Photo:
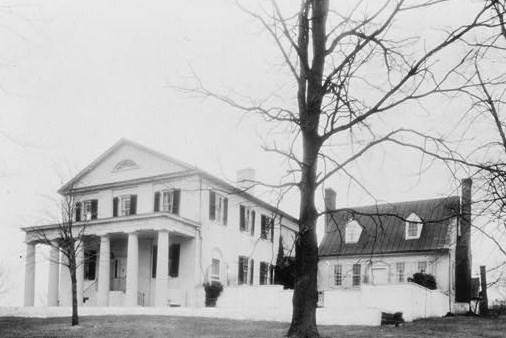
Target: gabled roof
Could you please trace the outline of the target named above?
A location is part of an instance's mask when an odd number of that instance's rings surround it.
[[[73,178],[61,187],[58,191],[58,193],[63,194],[69,190],[73,185],[89,172],[99,165],[101,163],[109,156],[115,152],[123,146],[128,145],[138,149],[152,154],[156,156],[178,164],[179,165],[189,170],[195,169],[196,167],[174,158],[152,149],[128,139],[122,138],[119,140],[96,159],[82,170]]]
[[[460,196],[453,197],[376,205],[342,209],[331,212],[328,216],[329,224],[319,248],[319,256],[354,255],[364,255],[429,251],[447,249],[450,244],[449,231],[451,219],[459,215],[460,209]],[[413,212],[424,222],[420,238],[407,240],[405,236],[406,220]],[[345,243],[345,227],[350,219],[355,219],[364,229],[357,243]]]
[[[171,177],[186,177],[194,175],[198,175],[208,180],[221,187],[226,191],[232,194],[237,194],[265,208],[270,211],[279,215],[295,223],[299,223],[297,219],[291,215],[269,204],[247,192],[207,172],[196,167],[152,149],[125,138],[121,139],[80,172],[73,178],[58,190],[59,194],[64,194],[68,192],[76,182],[77,182],[89,172],[95,168],[108,157],[123,146],[128,145],[138,149],[175,163],[184,168],[182,171],[165,175],[160,175],[147,177],[143,177],[130,181],[117,182],[104,185],[87,187],[87,189],[100,189],[124,183],[141,183],[147,181],[151,181],[162,180]],[[82,188],[78,188],[77,191],[82,190]]]

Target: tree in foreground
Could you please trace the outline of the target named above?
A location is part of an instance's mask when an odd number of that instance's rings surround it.
[[[66,267],[69,271],[71,282],[72,306],[72,315],[71,324],[74,326],[79,324],[78,309],[77,278],[77,273],[78,269],[84,262],[79,259],[84,249],[84,239],[86,228],[87,220],[91,219],[91,214],[96,213],[96,209],[92,206],[84,206],[76,195],[69,189],[61,198],[58,204],[59,220],[54,224],[47,226],[43,226],[35,230],[34,240],[39,243],[56,249],[62,259],[55,262]],[[90,210],[83,210],[87,207]]]
[[[318,252],[316,230],[317,218],[324,213],[317,210],[315,203],[315,194],[331,176],[338,174],[353,180],[348,168],[370,150],[384,143],[411,144],[428,139],[431,130],[423,130],[418,124],[407,128],[405,119],[423,106],[424,101],[434,96],[464,89],[468,85],[460,75],[472,57],[462,39],[476,29],[486,29],[497,16],[491,9],[495,1],[483,1],[466,20],[428,40],[411,36],[407,28],[413,19],[427,11],[437,10],[447,1],[435,0],[406,1],[402,0],[344,2],[331,3],[327,0],[300,0],[298,8],[293,8],[293,1],[270,0],[270,8],[258,10],[247,8],[239,3],[240,8],[260,22],[280,52],[283,62],[294,84],[294,93],[272,95],[265,99],[245,101],[229,94],[223,95],[207,88],[199,80],[197,86],[184,90],[189,93],[217,99],[247,113],[256,113],[284,131],[289,130],[290,142],[273,143],[265,149],[285,157],[289,166],[288,173],[278,187],[288,190],[296,186],[300,193],[299,218],[299,232],[295,247],[296,261],[292,320],[287,335],[291,337],[319,337],[316,322]],[[282,95],[285,103],[292,97],[292,104],[280,104],[274,100]]]

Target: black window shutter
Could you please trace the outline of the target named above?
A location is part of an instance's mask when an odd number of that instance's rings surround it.
[[[91,201],[91,219],[97,219],[98,215],[98,199],[97,201],[96,199]]]
[[[209,219],[211,220],[215,220],[215,211],[216,199],[216,195],[214,191],[210,191],[209,200]]]
[[[223,224],[226,225],[227,225],[228,215],[228,198],[224,198],[223,215]]]
[[[273,285],[274,275],[274,266],[270,264],[269,267],[269,284]]]
[[[173,202],[172,213],[175,214],[179,215],[179,211],[180,201],[181,190],[179,189],[175,189],[173,192]]]
[[[251,235],[255,236],[254,235],[255,231],[255,218],[256,214],[255,211],[251,211]]]
[[[270,236],[271,238],[270,239],[272,243],[274,239],[274,219],[271,218],[269,223],[271,236]]]
[[[77,222],[81,221],[81,202],[77,202],[75,208],[75,221]]]
[[[170,246],[169,251],[169,276],[174,277],[178,277],[179,268],[180,254],[180,245],[178,244],[174,244]]]
[[[160,204],[160,193],[158,190],[156,193],[155,191],[154,198],[154,212],[158,212],[160,209],[159,210]]]
[[[152,278],[156,278],[157,264],[157,245],[153,245],[152,262]]]
[[[243,281],[243,262],[242,257],[239,257],[238,272],[238,284],[241,285]]]
[[[254,259],[251,259],[251,263],[250,280],[250,285],[253,285],[254,283]]]
[[[114,197],[113,200],[113,217],[117,217],[118,215],[118,207],[119,201],[118,197]]]
[[[266,224],[266,216],[262,215],[261,216],[261,229],[260,238],[266,239],[266,228],[265,230]]]
[[[131,195],[130,198],[130,215],[135,215],[137,210],[137,195]]]
[[[243,231],[245,230],[245,207],[242,205],[240,205],[240,230]]]

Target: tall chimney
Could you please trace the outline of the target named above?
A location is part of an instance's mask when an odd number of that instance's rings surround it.
[[[334,211],[336,208],[336,192],[331,188],[326,188],[324,192],[324,196],[325,210],[326,214],[325,215],[325,228],[328,233],[329,229],[330,225],[329,225],[331,217],[330,216],[329,211]]]
[[[255,169],[251,168],[244,168],[236,171],[236,183],[238,187],[242,190],[252,194],[254,193],[255,179],[256,174]]]
[[[459,228],[457,232],[457,239],[455,263],[455,302],[470,302],[472,292],[471,273],[472,262],[471,247],[471,209],[472,199],[471,195],[472,191],[472,178],[467,178],[462,180],[461,187],[462,191],[461,196],[461,211],[458,224]]]

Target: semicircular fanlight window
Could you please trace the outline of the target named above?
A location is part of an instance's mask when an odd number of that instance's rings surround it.
[[[127,159],[125,160],[123,160],[116,164],[115,168],[114,166],[114,171],[118,171],[123,170],[136,168],[139,166],[133,160]]]

